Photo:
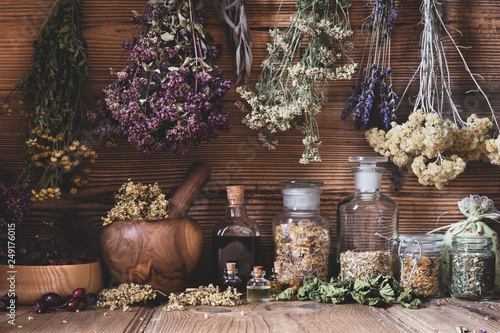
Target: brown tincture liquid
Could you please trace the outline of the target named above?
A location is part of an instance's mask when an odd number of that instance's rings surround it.
[[[214,235],[212,240],[215,276],[214,280],[221,286],[220,281],[224,274],[224,269],[227,262],[234,262],[238,271],[238,275],[241,279],[243,283],[243,291],[244,291],[246,284],[251,277],[250,274],[254,266],[260,264],[260,250],[261,236],[249,236],[245,237],[235,236],[220,236]]]

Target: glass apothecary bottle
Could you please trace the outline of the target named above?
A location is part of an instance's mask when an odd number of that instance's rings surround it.
[[[300,288],[304,276],[316,277],[324,281],[328,279],[329,269],[330,239],[331,222],[328,216],[320,212],[320,195],[322,191],[317,187],[324,186],[323,182],[312,180],[286,180],[279,183],[285,187],[282,191],[283,197],[284,211],[278,214],[273,221],[273,229],[275,245],[275,261],[283,262],[283,269],[282,273],[285,281],[293,288]]]
[[[226,268],[220,284],[223,290],[228,289],[226,288],[231,287],[237,289],[239,293],[244,293],[245,289],[245,285],[244,285],[242,280],[238,275],[238,271],[236,267],[236,263],[231,263],[231,262],[226,264]]]
[[[475,300],[480,301],[492,299],[494,295],[495,273],[495,253],[492,249],[493,243],[491,237],[458,236],[453,238],[452,243],[452,250],[450,253],[450,293],[453,298],[468,300]]]
[[[376,156],[378,157],[349,157],[349,162],[357,162],[361,165],[350,168],[355,175],[355,192],[342,200],[337,206],[337,262],[340,266],[340,271],[347,278],[353,280],[358,279],[369,280],[380,275],[394,275],[394,269],[397,247],[398,205],[390,198],[380,192],[382,174],[386,169],[375,164],[388,161],[386,157]]]
[[[266,302],[270,301],[270,284],[269,280],[265,279],[265,271],[262,270],[262,266],[254,266],[252,273],[253,278],[248,281],[247,286],[247,301],[252,302]]]
[[[443,243],[443,235],[439,234],[424,234],[422,235],[401,235],[399,238],[400,242],[399,249],[400,271],[401,269],[400,282],[402,287],[406,290],[411,289],[415,289],[429,297],[438,297],[442,295],[441,281],[440,276],[440,266]]]
[[[244,186],[227,186],[227,200],[226,217],[215,226],[212,239],[213,259],[213,265],[215,274],[214,281],[220,285],[220,282],[228,262],[236,263],[236,268],[245,286],[250,277],[253,266],[260,264],[260,255],[261,233],[260,228],[257,222],[247,216],[244,197]]]

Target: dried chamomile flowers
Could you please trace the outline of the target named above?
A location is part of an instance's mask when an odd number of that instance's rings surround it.
[[[122,307],[123,311],[130,310],[130,305],[141,302],[145,303],[149,300],[156,299],[156,294],[151,285],[128,284],[124,283],[115,288],[111,289],[104,289],[100,292],[98,302],[97,300],[97,305],[103,307],[110,307],[110,310],[114,310]]]
[[[400,167],[406,166],[417,176],[420,183],[424,185],[434,185],[440,190],[451,180],[455,178],[465,170],[467,162],[481,160],[490,162],[494,164],[500,164],[498,153],[500,145],[500,141],[491,139],[487,134],[494,124],[487,118],[479,118],[473,113],[460,128],[453,122],[449,120],[443,120],[438,114],[433,112],[425,114],[421,109],[410,114],[408,121],[399,125],[393,121],[391,129],[387,132],[376,128],[367,131],[365,135],[370,145],[379,153],[390,158],[394,164]]]
[[[170,294],[169,301],[167,305],[162,309],[165,311],[180,310],[184,310],[186,305],[200,305],[223,306],[235,306],[240,303],[240,298],[242,294],[238,292],[236,288],[229,287],[224,291],[220,291],[218,286],[214,287],[211,283],[209,286],[201,286],[196,290],[192,292],[185,292],[177,294],[173,293]]]
[[[144,185],[140,183],[135,183],[130,180],[127,183],[123,184],[115,195],[116,202],[113,208],[108,212],[107,217],[103,218],[103,225],[108,225],[114,221],[125,219],[137,220],[146,219],[165,219],[169,216],[167,212],[168,202],[165,196],[161,191],[157,182],[153,185]]]

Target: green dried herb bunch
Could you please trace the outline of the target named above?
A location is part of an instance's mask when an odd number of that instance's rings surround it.
[[[249,112],[243,103],[239,102],[238,106],[247,114],[243,121],[249,127],[260,131],[259,138],[268,149],[275,149],[278,143],[274,133],[281,131],[285,131],[293,127],[302,131],[305,136],[302,143],[306,146],[300,162],[305,164],[311,161],[321,161],[319,146],[321,142],[316,117],[326,99],[325,91],[328,80],[350,79],[357,65],[346,55],[353,45],[346,39],[353,33],[350,27],[348,10],[351,2],[344,0],[329,1],[317,0],[300,0],[296,2],[297,12],[290,17],[291,25],[283,30],[277,29],[277,24],[269,31],[274,40],[273,44],[269,43],[267,48],[269,55],[262,63],[263,69],[254,90],[247,87],[239,87],[237,90],[250,107]],[[318,91],[319,86],[322,90]]]
[[[76,193],[78,187],[87,183],[82,174],[91,171],[81,165],[84,160],[94,161],[97,155],[89,146],[83,143],[80,127],[82,122],[82,103],[80,90],[81,82],[87,78],[90,70],[90,65],[87,53],[87,44],[80,32],[79,21],[81,17],[78,0],[61,0],[55,6],[37,41],[34,42],[35,51],[32,57],[32,69],[18,83],[15,89],[21,89],[25,91],[26,96],[34,99],[34,110],[29,123],[30,129],[26,143],[24,177],[26,186],[32,186],[33,201],[44,201],[50,198],[60,198],[61,189]],[[10,104],[8,95],[4,104]]]
[[[426,294],[420,293],[413,289],[405,291],[394,277],[381,275],[368,281],[357,279],[353,281],[341,274],[336,278],[332,278],[327,284],[316,278],[305,277],[303,286],[297,291],[290,287],[276,296],[276,300],[290,300],[292,295],[296,295],[298,300],[312,300],[319,302],[338,304],[355,301],[363,305],[378,306],[385,306],[389,304],[397,302],[405,307],[414,309],[418,308]]]

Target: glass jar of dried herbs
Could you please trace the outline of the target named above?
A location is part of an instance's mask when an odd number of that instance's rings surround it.
[[[493,243],[491,237],[460,236],[454,238],[452,242],[452,250],[450,253],[450,275],[451,279],[450,289],[450,293],[453,298],[469,300],[492,300],[494,293],[495,271],[495,253],[492,249]]]
[[[283,262],[282,278],[285,283],[289,283],[292,288],[298,289],[302,284],[303,277],[316,277],[323,281],[327,280],[329,273],[330,237],[331,222],[329,217],[319,211],[321,189],[317,188],[323,185],[322,181],[306,180],[287,180],[279,183],[285,187],[282,191],[283,196],[284,210],[273,219],[273,228],[275,244],[275,261]]]
[[[381,187],[382,175],[386,169],[377,165],[377,163],[387,162],[387,158],[378,156],[350,156],[348,162],[355,162],[360,164],[351,168],[355,176],[355,192],[341,200],[337,207],[337,261],[340,266],[340,271],[347,279],[352,280],[360,279],[366,281],[373,279],[380,275],[394,275],[394,267],[397,248],[397,232],[399,208],[397,204],[389,197],[380,192]]]
[[[441,290],[440,271],[441,252],[443,244],[443,235],[439,234],[425,234],[421,235],[401,235],[399,238],[400,242],[399,247],[399,255],[401,275],[400,278],[401,286],[406,290],[415,289],[429,297],[438,297],[442,294]]]

